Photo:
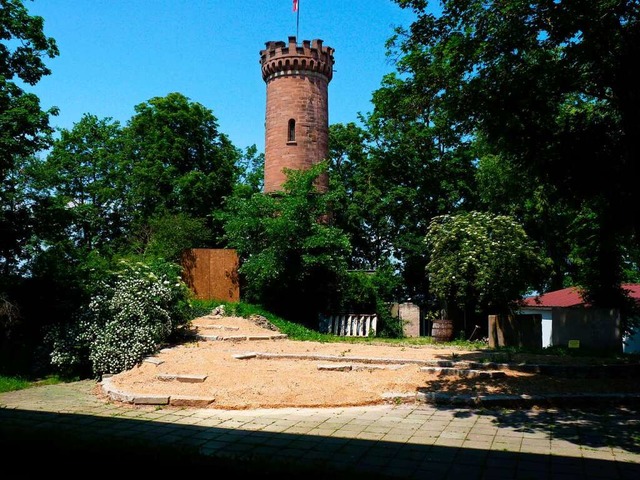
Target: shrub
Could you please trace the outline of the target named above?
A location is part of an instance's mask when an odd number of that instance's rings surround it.
[[[85,370],[89,367],[97,378],[106,373],[114,374],[132,368],[145,357],[153,353],[175,333],[178,328],[190,321],[189,290],[179,276],[179,266],[162,261],[146,263],[121,260],[117,271],[100,283],[99,293],[93,296],[89,304],[80,311],[72,322],[52,329],[46,336],[51,346],[51,364],[68,374],[73,369]]]
[[[377,336],[383,338],[404,338],[404,332],[402,320],[400,318],[392,316],[391,311],[390,304],[384,302],[378,301],[376,310],[378,314],[379,323]]]

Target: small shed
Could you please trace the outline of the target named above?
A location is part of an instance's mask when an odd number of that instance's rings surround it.
[[[531,296],[524,299],[523,307],[519,310],[519,314],[540,314],[542,319],[542,348],[548,347],[554,344],[553,323],[556,319],[556,324],[566,321],[567,311],[590,307],[584,303],[578,287],[570,287],[549,292],[542,295]],[[630,335],[622,335],[622,349],[624,353],[640,353],[640,332],[635,332]],[[640,302],[640,284],[623,284],[622,288],[628,291],[630,297]],[[558,331],[554,337],[558,338]]]

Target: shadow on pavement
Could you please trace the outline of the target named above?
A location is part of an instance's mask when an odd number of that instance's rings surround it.
[[[32,474],[51,474],[55,471],[64,476],[111,475],[162,475],[178,473],[201,473],[209,475],[244,474],[256,475],[260,478],[385,479],[395,478],[466,479],[515,478],[583,478],[640,479],[640,464],[576,457],[515,452],[365,440],[358,439],[197,426],[155,421],[8,409],[0,409],[0,446],[6,469],[12,462],[22,472]],[[495,421],[501,425],[535,429],[547,421],[553,421],[556,426],[552,433],[572,439],[572,431],[563,431],[563,413],[555,413],[555,419],[549,419],[543,414],[531,417],[523,412],[495,412]],[[634,452],[638,451],[638,428],[630,432],[616,431],[607,433],[592,446],[609,442]],[[588,412],[583,421],[590,421]],[[580,442],[590,439],[581,437]]]

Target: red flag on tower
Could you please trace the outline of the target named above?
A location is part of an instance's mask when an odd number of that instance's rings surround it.
[[[293,12],[297,12],[298,10],[298,0],[293,0]]]

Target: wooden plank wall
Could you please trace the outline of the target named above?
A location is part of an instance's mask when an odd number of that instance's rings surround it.
[[[184,252],[182,257],[183,279],[195,294],[195,298],[202,300],[218,300],[236,302],[240,301],[240,292],[238,274],[239,261],[236,251],[231,249],[191,249]]]
[[[488,335],[490,348],[505,347],[522,347],[536,349],[542,348],[542,322],[540,314],[521,314],[517,315],[489,315]]]

